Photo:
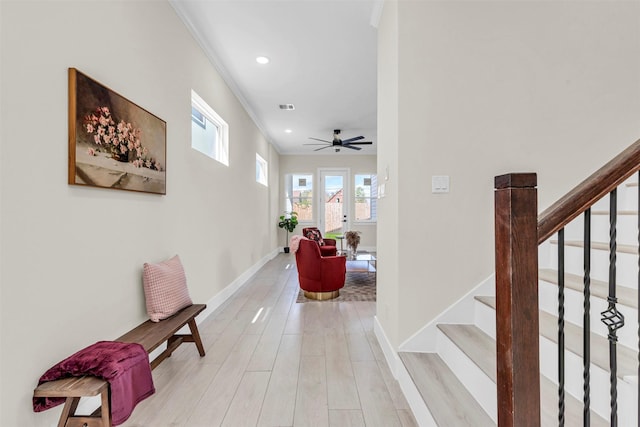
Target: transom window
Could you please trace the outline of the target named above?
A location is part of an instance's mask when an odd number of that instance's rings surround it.
[[[257,152],[256,155],[256,182],[268,187],[268,165],[266,160],[261,157]]]
[[[192,89],[191,94],[192,103],[191,107],[192,131],[191,136],[192,148],[227,166],[229,165],[228,152],[229,152],[228,143],[229,128],[227,123],[196,93]]]

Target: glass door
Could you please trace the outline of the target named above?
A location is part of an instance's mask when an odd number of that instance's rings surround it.
[[[341,235],[348,230],[349,171],[345,169],[320,170],[321,186],[321,195],[319,227],[324,237],[334,238]]]

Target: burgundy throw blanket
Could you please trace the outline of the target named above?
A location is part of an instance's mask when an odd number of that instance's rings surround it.
[[[155,392],[147,352],[140,344],[109,341],[101,341],[79,351],[55,365],[42,375],[38,384],[68,377],[76,376],[91,375],[105,379],[110,383],[110,402],[112,422],[113,426],[120,425],[128,419],[137,404]],[[35,412],[40,412],[63,403],[66,398],[37,398],[33,397],[33,407]]]

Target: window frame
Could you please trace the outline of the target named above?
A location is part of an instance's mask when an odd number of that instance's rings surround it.
[[[285,174],[284,191],[283,193],[284,197],[284,207],[285,211],[296,211],[294,207],[294,198],[293,191],[294,187],[293,176],[311,176],[311,197],[304,197],[305,200],[308,200],[311,205],[311,219],[300,219],[300,212],[298,212],[298,219],[299,223],[307,225],[308,224],[315,224],[317,215],[316,210],[316,195],[314,192],[316,177],[314,172],[289,172]],[[291,185],[289,189],[289,181]],[[289,195],[289,190],[292,193]]]
[[[194,147],[193,142],[193,132],[191,136],[191,148],[229,167],[229,126],[225,120],[209,106],[210,105],[192,89],[191,92],[191,108],[197,110],[203,117],[216,127],[216,139],[212,155]],[[196,123],[201,126],[199,119]],[[194,122],[192,113],[192,122]]]
[[[268,162],[258,153],[256,153],[256,182],[266,187],[269,187],[268,182],[269,178],[268,173]]]
[[[377,223],[377,206],[378,200],[377,193],[377,173],[353,173],[353,223],[359,223],[370,224]],[[356,219],[356,208],[358,197],[367,199],[370,201],[369,205],[371,208],[371,219]],[[357,190],[358,186],[357,182],[359,176],[368,177],[373,181],[369,184],[370,190],[370,196],[357,196]]]

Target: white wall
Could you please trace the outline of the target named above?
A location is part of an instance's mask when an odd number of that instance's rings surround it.
[[[385,185],[385,196],[379,200],[378,209],[379,209],[377,254],[377,300],[376,315],[391,343],[397,347],[399,334],[398,325],[400,316],[399,297],[400,289],[398,285],[399,251],[400,238],[399,231],[399,157],[400,157],[398,140],[399,134],[399,67],[398,2],[385,2],[378,30],[378,159],[379,183]],[[419,216],[416,223],[421,223]]]
[[[0,232],[0,379],[0,426],[53,426],[61,408],[34,415],[30,397],[40,375],[53,364],[94,341],[116,338],[146,318],[140,273],[144,261],[158,261],[179,253],[184,263],[193,300],[205,303],[252,266],[276,250],[279,176],[279,155],[264,138],[166,1],[129,1],[1,1],[0,6],[1,67]],[[67,185],[67,67],[76,68],[167,121],[167,196]],[[230,167],[219,164],[190,148],[190,89],[196,90],[230,125]],[[271,185],[268,189],[255,182],[255,152],[269,161]]]
[[[370,155],[343,155],[338,152],[333,155],[281,155],[280,160],[280,189],[279,212],[283,213],[285,205],[285,186],[284,178],[287,174],[296,173],[314,173],[314,192],[315,196],[314,205],[314,218],[318,219],[318,198],[320,194],[320,187],[319,168],[348,168],[351,174],[350,183],[352,196],[353,194],[353,176],[357,174],[376,173],[376,156]],[[353,222],[353,207],[351,213],[351,230],[361,231],[361,239],[360,248],[376,248],[377,223]],[[317,226],[317,221],[313,223],[301,223],[289,237],[293,234],[301,234],[303,228],[307,226]],[[284,230],[280,229],[278,244],[282,246],[286,238]],[[346,249],[346,241],[343,248]]]
[[[398,102],[398,116],[383,114],[379,115],[379,134],[390,138],[379,143],[385,153],[396,152],[398,157],[397,173],[392,172],[390,181],[397,179],[397,213],[390,209],[381,212],[378,230],[381,240],[396,236],[398,255],[395,267],[382,261],[385,254],[380,246],[380,257],[378,317],[392,343],[397,346],[494,271],[493,242],[493,177],[504,173],[537,171],[541,210],[640,137],[640,2],[533,2],[454,1],[386,2],[381,23],[379,61],[381,110],[387,102]],[[451,193],[431,194],[430,186],[431,175],[451,175]],[[398,299],[398,307],[387,319],[379,310],[388,297],[390,306]],[[383,265],[389,266],[390,276],[384,276]],[[397,37],[397,52],[392,52]]]

